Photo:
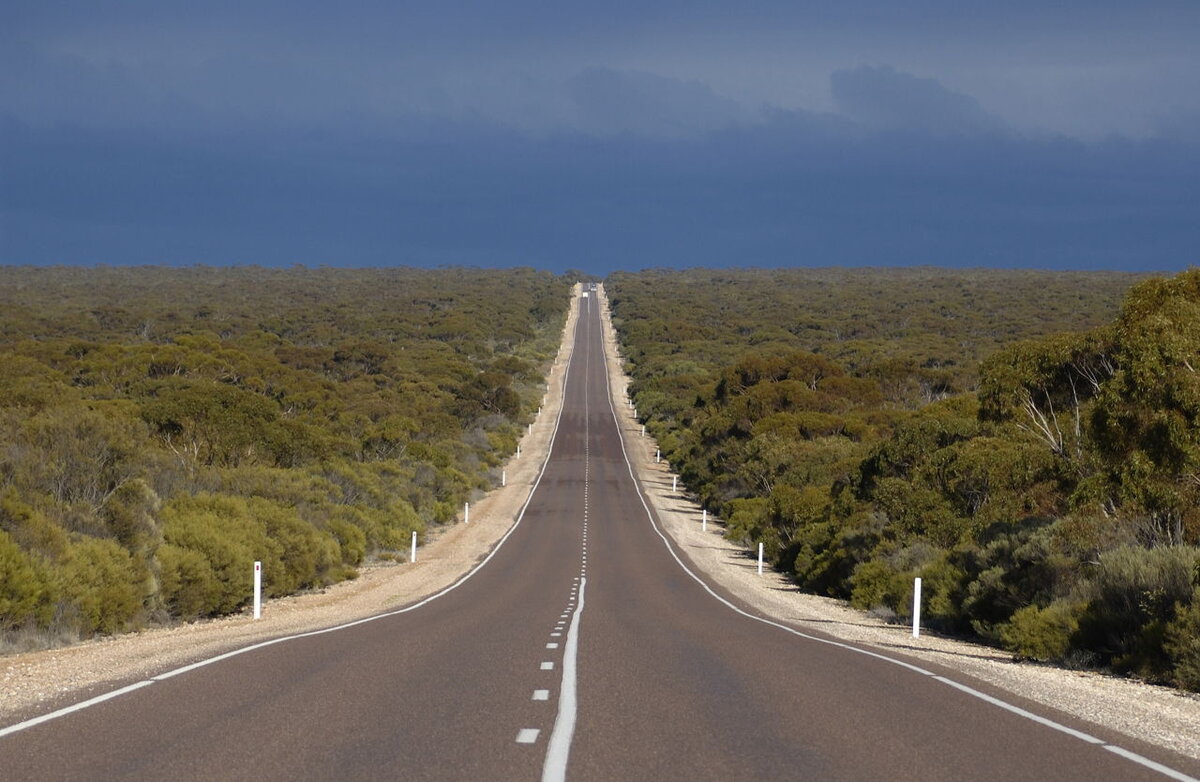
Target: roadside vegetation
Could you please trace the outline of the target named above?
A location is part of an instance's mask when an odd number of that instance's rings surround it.
[[[530,270],[270,270],[259,268],[0,268],[0,648],[19,649],[240,610],[248,601],[252,561],[262,560],[265,595],[281,595],[354,577],[360,564],[405,550],[412,534],[452,520],[464,501],[498,483],[499,470],[540,401],[546,367],[558,347],[568,301],[569,280]]]
[[[902,621],[910,618],[913,577],[923,577],[924,622],[946,632],[975,635],[1031,659],[1107,669],[1200,691],[1200,306],[1200,269],[1167,280],[1119,274],[873,269],[867,270],[705,271],[613,274],[606,283],[639,414],[691,491],[726,522],[730,539],[757,544],[802,587]]]

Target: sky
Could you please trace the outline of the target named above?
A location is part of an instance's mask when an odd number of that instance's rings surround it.
[[[937,266],[1175,271],[1200,262],[1200,6],[1195,0],[905,0],[714,2],[710,0],[428,2],[394,0],[148,1],[8,0],[0,6],[0,264],[422,265],[531,266],[559,271],[706,266]]]

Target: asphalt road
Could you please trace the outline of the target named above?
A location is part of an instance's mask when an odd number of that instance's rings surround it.
[[[923,663],[870,656],[746,616],[726,606],[680,566],[651,521],[630,473],[609,399],[597,306],[583,299],[563,411],[547,465],[520,522],[486,564],[452,591],[409,611],[338,630],[282,642],[159,679],[100,703],[0,737],[0,780],[197,779],[297,780],[312,779],[528,780],[541,777],[580,780],[802,779],[807,780],[1128,780],[1200,777],[1200,763],[1117,736]],[[1005,704],[983,700],[989,692]]]

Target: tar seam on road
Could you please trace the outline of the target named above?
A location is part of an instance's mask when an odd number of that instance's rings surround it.
[[[577,606],[573,614],[563,659],[563,672],[558,712],[548,745],[542,776],[543,782],[558,782],[565,779],[570,749],[577,717],[577,685],[576,676],[580,617],[584,606],[584,590],[587,582],[585,577],[581,579]]]
[[[477,565],[448,587],[413,604],[400,609],[329,627],[281,637],[239,648],[162,673],[86,700],[0,729],[0,738],[16,733],[87,708],[160,681],[246,653],[289,641],[330,633],[415,610],[455,590],[482,569],[490,561],[519,526],[538,488],[552,457],[566,401],[566,390],[574,357],[573,349],[571,358],[567,363],[562,382],[562,399],[543,463],[525,501],[512,525],[491,550]]]
[[[1040,716],[1007,702],[908,662],[846,643],[811,635],[776,621],[745,611],[721,596],[683,562],[668,537],[655,520],[626,449],[624,435],[618,420],[612,396],[612,388],[608,369],[608,355],[605,349],[607,395],[623,456],[648,520],[680,568],[714,598],[733,611],[747,618],[775,627],[799,637],[881,660],[929,677],[976,698],[1044,726],[1105,749],[1143,767],[1180,782],[1200,782],[1198,779],[1133,752],[1047,718]]]

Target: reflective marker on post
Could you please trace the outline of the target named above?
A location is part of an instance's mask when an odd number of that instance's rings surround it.
[[[920,630],[921,596],[921,592],[922,580],[918,576],[914,581],[913,619],[913,627],[912,634],[913,638],[919,638]]]
[[[261,618],[261,562],[255,560],[253,570],[253,617],[256,621]]]

